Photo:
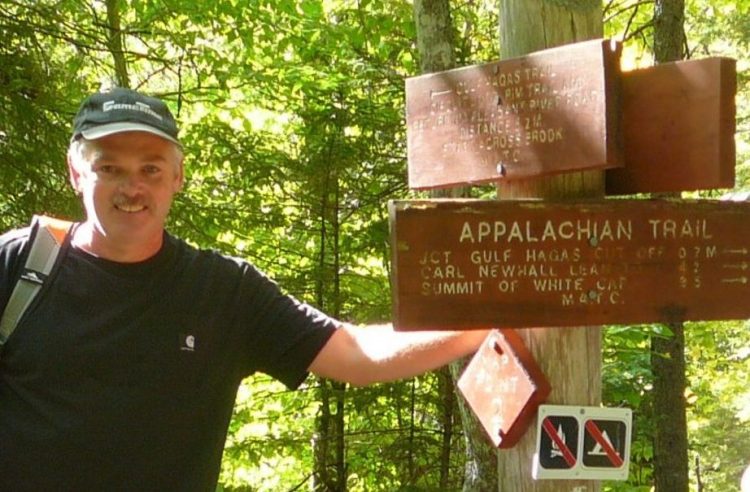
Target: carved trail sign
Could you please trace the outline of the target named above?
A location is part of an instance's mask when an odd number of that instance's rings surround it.
[[[518,58],[410,78],[406,82],[406,114],[410,188],[425,188],[492,181],[504,178],[515,179],[576,170],[621,166],[616,97],[620,45],[609,41],[596,40],[549,49]]]
[[[744,319],[750,317],[750,203],[731,204],[708,201],[616,200],[574,203],[477,201],[473,200],[392,201],[389,203],[393,261],[394,325],[400,330],[600,325],[711,319]]]
[[[622,194],[728,188],[734,185],[736,61],[728,58],[711,58],[670,63],[623,73],[618,68],[620,47],[601,40],[568,45],[509,60],[463,68],[411,78],[406,80],[406,112],[410,188],[421,189],[533,177],[583,169],[606,168],[607,194]]]

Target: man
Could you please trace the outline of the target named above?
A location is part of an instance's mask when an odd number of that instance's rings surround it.
[[[243,378],[259,370],[296,389],[309,372],[358,385],[416,375],[474,351],[487,333],[397,333],[386,327],[357,328],[333,319],[281,293],[277,286],[247,263],[191,247],[163,230],[172,200],[183,184],[183,154],[174,120],[165,103],[130,90],[118,89],[86,98],[77,114],[67,160],[71,184],[83,201],[87,219],[75,226],[55,277],[4,346],[0,358],[0,490],[214,490],[237,387]],[[0,237],[0,312],[5,306],[25,260],[28,229]]]

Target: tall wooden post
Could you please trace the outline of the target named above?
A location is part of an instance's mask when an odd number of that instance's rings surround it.
[[[500,0],[500,13],[499,30],[501,58],[510,58],[559,45],[602,37],[601,2],[584,0]],[[547,403],[578,405],[598,405],[601,400],[601,327],[582,327],[577,328],[523,329],[518,331],[550,382],[552,389]],[[534,480],[531,475],[532,458],[535,451],[535,432],[527,432],[515,447],[498,452],[499,492],[542,491],[599,491],[599,482]],[[604,171],[585,171],[554,176],[502,183],[497,188],[498,199],[505,200],[529,198],[548,199],[561,199],[603,197],[604,191]]]

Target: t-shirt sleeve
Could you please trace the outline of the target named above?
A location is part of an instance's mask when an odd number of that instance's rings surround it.
[[[30,229],[27,228],[8,232],[0,236],[0,313],[2,313],[6,305],[17,280],[26,255],[25,246],[27,242]]]
[[[283,293],[277,284],[248,264],[245,268],[241,299],[244,304],[242,309],[245,326],[247,343],[246,350],[249,373],[259,371],[274,377],[291,389],[297,388],[307,378],[309,366],[339,325],[337,321],[311,306]]]

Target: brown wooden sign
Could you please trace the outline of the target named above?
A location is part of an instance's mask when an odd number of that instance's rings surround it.
[[[400,330],[564,326],[750,318],[750,203],[725,203],[709,201],[611,200],[587,203],[513,202],[463,200],[397,201],[389,203],[393,261],[394,325]]]
[[[512,447],[521,438],[533,419],[540,404],[545,401],[551,390],[550,385],[519,335],[514,330],[493,330],[467,366],[456,384],[495,446],[502,448]]]
[[[596,40],[549,49],[523,57],[411,78],[406,80],[406,112],[410,187],[420,189],[467,183],[478,183],[503,179],[518,179],[575,170],[621,166],[616,98],[620,45],[609,41]]]
[[[659,65],[650,68],[622,73],[622,119],[624,167],[606,171],[606,191],[609,195],[653,192],[670,192],[734,187],[735,172],[735,123],[736,61],[726,58],[709,58]]]

